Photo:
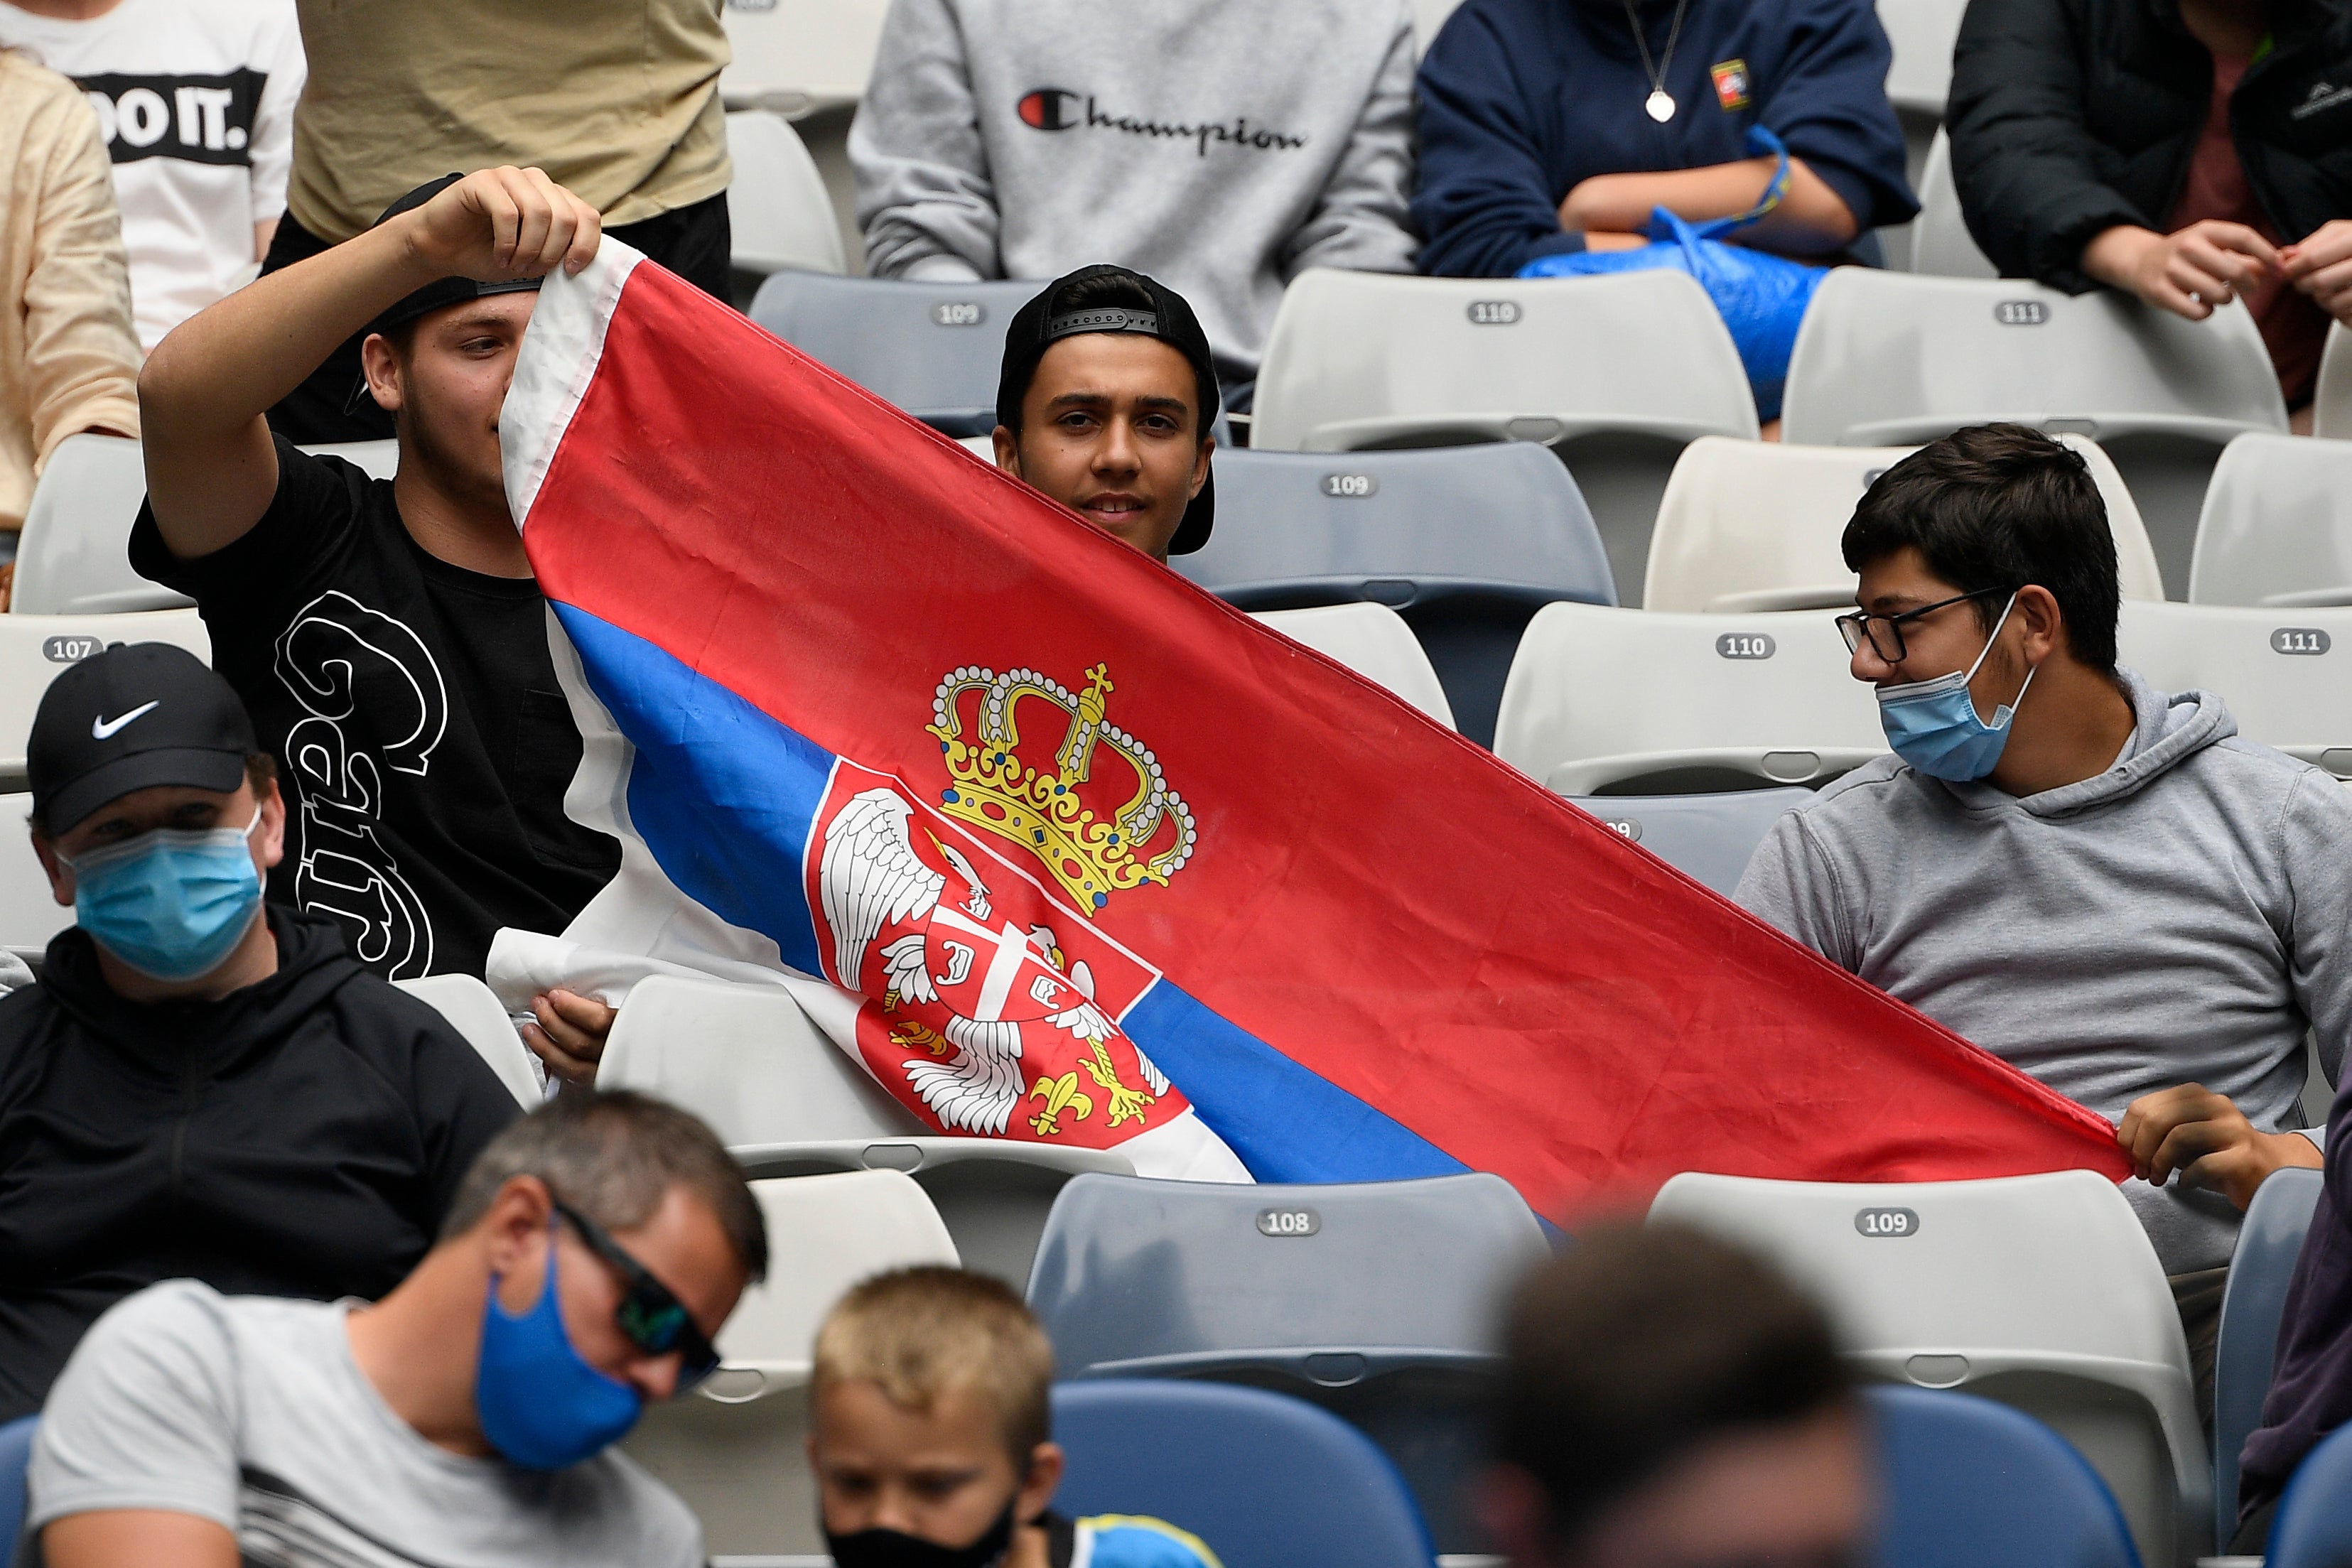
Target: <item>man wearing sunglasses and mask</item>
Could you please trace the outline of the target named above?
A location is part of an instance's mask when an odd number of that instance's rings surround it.
[[[2327,773],[2245,739],[2214,694],[2162,694],[2115,662],[2120,595],[2113,533],[2084,459],[2036,431],[1995,424],[1961,431],[1896,463],[1865,494],[1843,538],[1861,610],[1842,619],[1855,678],[1873,685],[1894,755],[1854,770],[1782,818],[1748,864],[1737,901],[1833,961],[2112,1120],[2137,1173],[2124,1186],[2173,1283],[2206,1412],[2222,1285],[2242,1213],[2263,1178],[2283,1166],[2320,1166],[2324,1128],[2303,1128],[2307,1030],[2333,1082],[2352,1021],[2352,800]]]
[[[48,1568],[235,1568],[240,1561],[315,1568],[411,1568],[423,1563],[531,1567],[694,1568],[705,1560],[699,1527],[682,1501],[609,1448],[633,1427],[645,1403],[680,1394],[717,1366],[711,1342],[749,1282],[765,1276],[768,1247],[758,1203],[714,1134],[675,1106],[627,1092],[568,1094],[501,1133],[467,1174],[438,1245],[376,1306],[226,1297],[185,1280],[155,1286],[113,1309],[85,1338],[45,1409],[31,1463],[29,1518]]]
[[[180,647],[119,644],[61,673],[43,695],[27,743],[33,848],[76,922],[49,944],[40,980],[0,1000],[0,1422],[35,1412],[85,1330],[115,1301],[155,1281],[185,1276],[235,1294],[374,1298],[393,1287],[429,1247],[467,1168],[520,1110],[492,1071],[437,1011],[362,967],[332,919],[263,904],[266,870],[280,859],[285,812],[271,762],[229,684]]]

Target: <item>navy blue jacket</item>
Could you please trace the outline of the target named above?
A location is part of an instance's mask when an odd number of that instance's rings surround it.
[[[1425,238],[1420,266],[1437,276],[1510,276],[1538,256],[1582,248],[1582,236],[1560,231],[1557,208],[1573,186],[1590,175],[1701,167],[1742,160],[1745,130],[1759,120],[1842,197],[1863,231],[1911,219],[1918,208],[1906,182],[1904,137],[1884,89],[1892,51],[1869,0],[1690,0],[1664,83],[1679,110],[1664,126],[1651,121],[1643,106],[1650,91],[1622,0],[1465,0],[1441,29],[1420,69],[1421,187],[1412,212]],[[1671,0],[1644,0],[1640,10],[1654,62],[1663,55],[1675,7]]]

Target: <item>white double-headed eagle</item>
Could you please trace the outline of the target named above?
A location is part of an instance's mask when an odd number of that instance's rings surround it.
[[[822,904],[834,936],[835,970],[844,987],[862,990],[866,951],[885,928],[910,922],[928,924],[947,889],[948,879],[923,861],[914,850],[911,805],[895,790],[878,788],[855,795],[827,826],[819,877]],[[1002,1136],[1024,1094],[1023,1046],[1018,1020],[981,1020],[952,1014],[940,1032],[957,1053],[946,1062],[910,1061],[904,1065],[910,1084],[944,1127]],[[932,976],[923,928],[893,938],[879,950],[886,986],[909,1002],[938,1003],[940,986],[961,984],[966,973]],[[1094,1003],[1092,977],[1082,961],[1068,975],[1084,1000],[1043,1020],[1097,1046],[1118,1029]],[[986,922],[992,915],[989,891],[968,859],[953,846],[932,841],[967,886],[956,907],[973,921]],[[1047,962],[1056,951],[1050,930],[1033,927],[1030,943]],[[1139,1062],[1155,1094],[1166,1092],[1166,1080],[1139,1051]]]

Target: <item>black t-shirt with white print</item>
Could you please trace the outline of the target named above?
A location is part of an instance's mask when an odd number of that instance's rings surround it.
[[[552,668],[544,601],[534,581],[482,575],[437,559],[414,542],[396,509],[393,486],[339,458],[309,455],[278,439],[278,490],[256,527],[225,549],[187,561],[172,557],[146,506],[131,533],[131,561],[142,575],[194,597],[211,638],[214,665],[243,696],[262,743],[278,759],[289,810],[287,855],[272,873],[272,897],[339,920],[355,956],[388,978],[482,970],[492,936],[501,925],[557,934],[619,867],[618,843],[566,818],[562,800],[582,758],[582,742]]]

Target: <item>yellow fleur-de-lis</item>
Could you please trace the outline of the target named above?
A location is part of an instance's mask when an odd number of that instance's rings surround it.
[[[1089,1117],[1094,1108],[1093,1100],[1079,1088],[1076,1071],[1073,1070],[1055,1078],[1040,1074],[1026,1099],[1043,1099],[1045,1109],[1029,1120],[1032,1129],[1041,1137],[1057,1136],[1062,1132],[1059,1119],[1066,1112],[1074,1121]]]

